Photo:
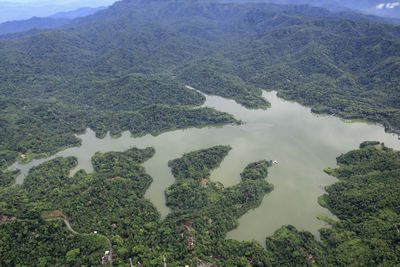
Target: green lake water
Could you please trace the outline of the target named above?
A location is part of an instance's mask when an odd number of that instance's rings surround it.
[[[221,127],[192,128],[167,132],[155,137],[150,135],[134,138],[127,131],[118,138],[105,137],[99,140],[90,129],[82,136],[82,147],[70,148],[58,153],[56,156],[74,156],[78,158],[78,169],[84,169],[88,172],[92,171],[90,159],[95,152],[122,151],[134,146],[141,148],[150,146],[155,148],[157,154],[142,165],[154,180],[145,197],[152,201],[164,218],[170,210],[165,206],[164,190],[173,183],[174,179],[168,167],[168,161],[180,157],[184,153],[221,144],[230,145],[232,149],[219,168],[212,173],[211,178],[222,183],[227,187],[240,182],[240,173],[248,163],[264,159],[280,162],[270,168],[267,180],[274,185],[274,190],[265,196],[260,207],[250,211],[239,219],[240,226],[228,234],[228,238],[243,240],[255,239],[264,245],[264,238],[285,224],[291,224],[302,230],[307,230],[318,236],[318,229],[325,226],[324,222],[317,220],[316,215],[331,216],[330,212],[318,205],[317,198],[324,193],[324,186],[334,183],[336,179],[327,175],[322,171],[328,167],[335,167],[337,156],[350,150],[358,148],[359,144],[366,140],[378,140],[395,149],[400,149],[400,142],[395,135],[385,133],[381,126],[358,122],[345,122],[335,117],[313,115],[309,109],[296,103],[285,101],[277,97],[274,92],[264,92],[264,95],[272,105],[269,110],[247,110],[233,101],[215,96],[208,96],[205,105],[233,114],[236,118],[246,123],[242,125],[228,125]],[[14,164],[12,168],[20,168],[23,174],[17,178],[17,183],[21,183],[31,167],[49,159],[41,159],[25,165]]]

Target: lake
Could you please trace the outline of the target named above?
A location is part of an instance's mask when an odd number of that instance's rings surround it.
[[[240,173],[248,163],[264,159],[280,162],[270,168],[267,180],[274,185],[274,190],[265,196],[261,205],[240,218],[240,226],[228,234],[228,238],[243,240],[255,239],[264,245],[265,238],[283,225],[291,224],[302,230],[307,230],[318,236],[318,229],[327,225],[316,218],[317,215],[332,216],[329,211],[318,205],[317,198],[324,193],[324,187],[336,181],[336,179],[325,174],[323,170],[328,167],[336,167],[336,157],[352,149],[356,149],[362,141],[377,140],[392,148],[400,149],[400,142],[396,135],[385,133],[381,126],[359,122],[346,122],[336,117],[313,115],[310,109],[299,104],[283,100],[277,97],[275,92],[264,92],[263,96],[273,105],[267,110],[248,110],[231,100],[215,96],[207,96],[205,105],[233,114],[236,118],[246,123],[242,125],[228,125],[221,127],[192,128],[167,132],[157,136],[146,135],[142,137],[134,138],[127,131],[117,138],[107,136],[102,139],[96,138],[94,132],[88,129],[85,135],[77,136],[82,139],[82,146],[67,149],[54,156],[74,156],[78,158],[78,166],[73,172],[79,169],[84,169],[88,172],[92,171],[91,158],[95,152],[122,151],[134,146],[141,148],[150,146],[155,148],[157,154],[142,165],[154,180],[145,197],[152,201],[164,218],[170,210],[165,206],[164,190],[175,181],[168,166],[168,161],[179,157],[188,152],[217,145],[230,145],[232,149],[219,168],[212,173],[211,178],[222,183],[227,187],[240,182]],[[17,179],[17,183],[21,183],[31,167],[39,164],[49,159],[40,159],[25,165],[15,164],[10,168],[21,168],[22,174]]]

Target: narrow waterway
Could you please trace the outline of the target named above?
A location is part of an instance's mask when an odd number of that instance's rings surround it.
[[[165,205],[164,190],[175,181],[168,167],[168,161],[179,157],[184,153],[221,144],[230,145],[232,149],[219,168],[212,173],[212,179],[222,182],[227,187],[240,182],[240,173],[248,163],[262,159],[275,160],[280,163],[271,167],[267,180],[274,185],[274,190],[264,198],[261,206],[249,212],[239,219],[240,226],[228,234],[228,238],[242,240],[255,239],[264,245],[264,239],[284,224],[291,224],[302,230],[307,230],[317,235],[324,223],[316,218],[317,215],[331,216],[329,211],[319,206],[316,198],[325,192],[323,187],[336,181],[322,171],[328,167],[335,167],[336,157],[352,149],[356,149],[364,140],[376,140],[384,142],[387,146],[400,149],[400,142],[395,135],[385,133],[383,128],[379,126],[360,122],[348,123],[335,117],[317,116],[311,113],[310,109],[293,102],[288,102],[278,98],[274,92],[265,92],[264,96],[271,102],[272,106],[269,110],[248,110],[230,100],[214,96],[208,96],[205,105],[233,114],[236,118],[245,122],[242,126],[228,125],[221,127],[194,128],[167,132],[155,137],[150,135],[134,138],[127,132],[117,139],[108,136],[103,139],[97,139],[92,131],[88,130],[86,134],[79,136],[82,140],[82,146],[65,150],[55,156],[74,156],[78,158],[78,169],[84,169],[88,172],[92,172],[91,157],[96,152],[123,151],[133,146],[141,148],[150,146],[155,148],[156,152],[155,156],[143,164],[146,170],[155,179],[146,194],[164,217],[170,211]],[[16,181],[21,183],[31,167],[39,164],[46,160],[37,160],[25,165],[14,164],[12,168],[22,169],[22,174]]]

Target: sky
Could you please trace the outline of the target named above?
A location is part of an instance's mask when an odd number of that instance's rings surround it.
[[[75,0],[58,0],[56,1],[46,0],[3,0],[0,3],[2,2],[15,3],[24,3],[32,5],[39,3],[41,4],[43,3],[55,5],[61,5],[65,4],[78,3],[83,6],[93,5],[97,6],[106,5],[110,5],[116,1],[117,0],[79,0],[81,1]]]
[[[0,23],[7,21],[13,20],[17,20],[28,19],[34,16],[40,17],[44,17],[52,15],[59,12],[65,11],[69,11],[77,9],[81,7],[91,7],[108,6],[113,4],[117,0],[56,0],[58,1],[50,0],[0,0]]]

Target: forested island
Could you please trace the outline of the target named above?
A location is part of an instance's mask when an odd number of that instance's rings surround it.
[[[217,168],[232,149],[226,144],[189,152],[168,163],[176,181],[165,191],[166,205],[172,210],[165,219],[144,195],[153,180],[141,165],[158,152],[151,148],[130,148],[123,152],[96,153],[92,158],[93,174],[80,170],[70,178],[70,170],[77,166],[77,159],[58,157],[31,169],[22,185],[14,185],[18,170],[9,172],[8,167],[18,160],[25,162],[52,155],[68,147],[78,146],[82,143],[76,136],[91,127],[98,137],[117,136],[126,130],[136,136],[148,134],[157,135],[170,130],[242,123],[230,114],[202,106],[205,100],[203,95],[184,86],[188,83],[203,92],[232,99],[249,109],[266,109],[271,105],[261,95],[263,90],[276,90],[280,97],[311,107],[313,112],[332,114],[348,119],[361,119],[380,123],[389,131],[398,132],[400,128],[400,27],[355,13],[334,13],[321,8],[301,5],[281,5],[257,2],[233,3],[223,1],[124,0],[91,16],[73,20],[65,27],[0,36],[0,249],[0,266],[99,266],[105,251],[110,251],[113,266],[130,266],[130,261],[146,266],[176,266],[210,264],[214,266],[397,266],[400,261],[399,242],[400,238],[399,195],[400,154],[379,142],[363,142],[359,148],[337,157],[338,168],[324,170],[339,180],[326,188],[326,194],[319,198],[319,203],[336,215],[337,220],[320,217],[332,226],[320,230],[321,240],[290,225],[283,226],[265,240],[265,248],[257,242],[226,239],[226,234],[238,226],[238,218],[260,205],[265,195],[274,189],[266,180],[272,159],[258,159],[243,170],[239,184],[227,187],[211,178],[211,171]]]

